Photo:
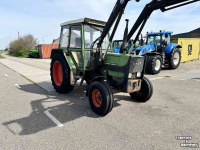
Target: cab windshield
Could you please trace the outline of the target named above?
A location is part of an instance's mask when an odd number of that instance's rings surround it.
[[[156,44],[159,48],[160,46],[161,36],[148,36],[147,45],[150,44]]]
[[[102,33],[104,28],[103,27],[99,27],[92,25],[84,25],[84,33],[85,39],[84,37],[85,41],[85,49],[90,49],[92,44],[96,39],[100,37]],[[106,36],[102,44],[102,49],[107,49],[107,47],[109,43],[108,36]],[[94,49],[97,48],[97,44],[95,42],[95,45],[93,47]]]

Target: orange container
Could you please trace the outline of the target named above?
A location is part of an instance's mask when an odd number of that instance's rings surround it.
[[[58,48],[58,44],[40,44],[42,45],[38,45],[39,55],[40,58],[45,59],[49,59],[50,58],[52,49],[57,49]]]

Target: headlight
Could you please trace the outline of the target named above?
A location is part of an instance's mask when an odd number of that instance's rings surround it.
[[[129,73],[128,77],[130,80],[133,76],[133,74],[131,73]]]
[[[145,54],[146,48],[142,50],[141,50],[139,54],[137,55],[142,56],[142,54]]]
[[[142,54],[142,50],[141,50],[138,55],[141,56]]]
[[[142,74],[141,72],[137,72],[137,77],[140,78]]]
[[[151,52],[152,50],[151,49],[147,52]]]
[[[143,51],[143,54],[145,54],[146,50],[145,48]]]

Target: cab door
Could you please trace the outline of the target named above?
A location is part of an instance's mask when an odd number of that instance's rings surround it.
[[[83,60],[82,47],[83,43],[82,45],[82,28],[81,24],[77,24],[79,25],[74,25],[70,26],[69,42],[69,46],[68,49],[72,58],[72,60],[73,60],[75,64],[77,69],[79,70],[83,70],[84,66]]]

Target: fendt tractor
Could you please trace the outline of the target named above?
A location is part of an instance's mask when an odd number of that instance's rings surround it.
[[[128,20],[126,20],[126,26],[123,41],[119,54],[112,52],[112,41],[122,16],[124,13],[125,8],[130,0],[117,0],[116,5],[115,5],[107,22],[86,18],[66,22],[61,25],[61,31],[59,47],[58,49],[53,49],[51,55],[52,60],[51,63],[51,78],[53,86],[58,93],[67,93],[73,90],[74,86],[81,86],[85,80],[88,84],[88,88],[86,94],[89,98],[89,102],[92,109],[98,115],[104,116],[112,110],[114,98],[113,97],[113,93],[122,92],[130,93],[131,98],[141,102],[145,102],[149,100],[153,93],[153,87],[150,81],[144,77],[145,64],[146,58],[144,57],[131,54],[126,54],[127,49],[126,48],[127,43],[139,27],[138,32],[134,41],[135,44],[147,20],[153,11],[159,9],[165,11],[185,5],[197,1],[197,0],[190,1],[186,0],[154,0],[147,4],[132,28],[128,34]],[[115,23],[113,30],[109,37],[109,32],[114,23]],[[82,80],[79,83],[78,80]]]
[[[135,54],[140,56],[147,55],[146,70],[147,73],[152,74],[156,74],[160,73],[161,70],[163,65],[171,69],[175,69],[178,68],[179,65],[181,60],[181,53],[180,48],[182,48],[181,46],[176,43],[171,43],[171,36],[172,32],[168,31],[162,32],[161,30],[160,32],[152,33],[147,33],[147,38],[146,45],[141,46],[136,48],[135,50]]]

